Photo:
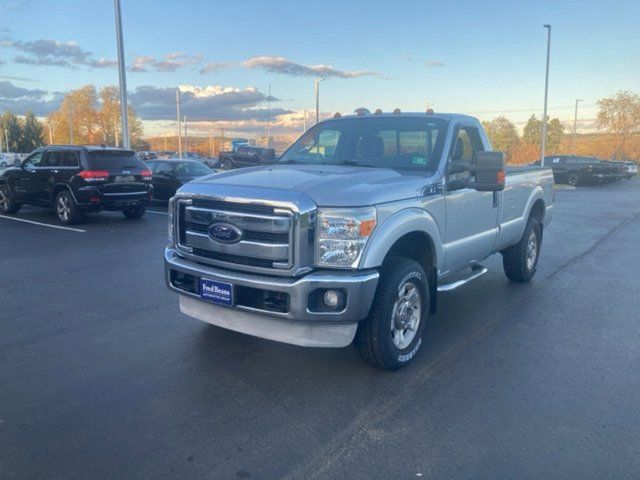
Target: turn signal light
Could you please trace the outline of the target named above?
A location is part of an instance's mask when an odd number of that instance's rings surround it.
[[[106,181],[109,177],[109,171],[91,170],[83,170],[78,175],[87,181]]]
[[[503,170],[499,170],[497,174],[497,184],[500,185],[505,184],[506,178],[505,171]]]

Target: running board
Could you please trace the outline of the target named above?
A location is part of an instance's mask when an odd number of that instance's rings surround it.
[[[488,269],[484,266],[477,264],[472,267],[472,272],[470,276],[464,279],[459,280],[452,283],[437,286],[437,292],[446,292],[454,290],[480,277],[488,272]]]

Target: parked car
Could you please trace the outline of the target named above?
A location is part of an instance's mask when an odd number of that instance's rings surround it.
[[[629,179],[630,178],[637,174],[638,174],[638,166],[635,162],[631,161],[626,161],[624,162],[626,169],[626,171],[625,178]]]
[[[18,164],[20,162],[20,158],[19,154],[7,153],[0,153],[0,168],[4,168]]]
[[[0,172],[0,211],[5,214],[15,214],[23,204],[36,205],[54,208],[61,224],[75,224],[83,222],[85,212],[96,212],[102,210],[120,210],[128,218],[139,218],[143,216],[152,196],[151,172],[139,158],[134,151],[116,148],[71,146],[58,145],[35,149],[18,167],[8,168]]]
[[[182,158],[193,160],[197,161],[211,168],[217,167],[218,161],[214,158],[206,157],[196,152],[183,152]]]
[[[175,194],[176,190],[186,183],[196,178],[208,175],[215,173],[215,171],[195,160],[174,159],[172,160],[155,160],[147,162],[147,166],[151,169],[152,175],[152,184],[154,188],[154,198],[157,199],[167,200]]]
[[[377,367],[392,370],[407,364],[420,349],[429,315],[435,313],[438,294],[454,290],[487,272],[481,261],[500,251],[506,276],[512,281],[527,282],[535,275],[543,234],[553,215],[553,172],[545,167],[506,167],[503,153],[490,151],[490,145],[479,121],[471,116],[451,114],[391,114],[345,116],[320,122],[300,137],[274,165],[241,169],[197,179],[181,187],[169,203],[169,243],[165,251],[165,277],[169,288],[178,294],[182,313],[221,327],[264,338],[309,347],[345,347],[353,341],[364,360]]]
[[[141,160],[146,161],[152,160],[157,158],[157,153],[154,151],[139,151],[138,154]]]
[[[276,157],[274,148],[267,148],[248,146],[239,146],[235,151],[221,152],[219,156],[219,165],[226,170],[230,170],[236,168],[253,166],[269,164],[273,163]]]
[[[176,158],[178,154],[174,151],[162,150],[164,151],[157,151],[156,154],[156,158],[159,159],[167,159]]]
[[[553,155],[551,156],[546,156],[544,164],[552,168],[554,177],[556,183],[562,183],[574,186],[581,184],[590,184],[601,183],[612,180],[616,178],[616,168],[609,165],[593,157],[570,155]]]

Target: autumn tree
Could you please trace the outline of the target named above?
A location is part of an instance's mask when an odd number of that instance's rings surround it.
[[[119,88],[112,86],[106,86],[100,92],[100,110],[98,116],[99,126],[104,138],[104,143],[111,145],[121,145],[120,101]],[[132,143],[139,142],[139,138],[143,132],[141,120],[137,116],[133,108],[128,105],[128,119],[129,133]]]
[[[599,109],[597,116],[597,121],[599,126],[607,129],[613,135],[615,140],[614,149],[614,157],[620,159],[631,158],[630,149],[633,133],[640,130],[640,95],[627,91],[620,91],[613,96],[600,99],[597,102]]]
[[[482,124],[494,150],[506,152],[507,153],[511,150],[518,144],[519,138],[514,124],[503,116],[499,116],[491,121],[484,121]]]
[[[2,144],[4,149],[13,152],[20,152],[20,142],[22,135],[22,130],[20,121],[14,113],[10,111],[5,111],[0,118],[0,135],[2,138]]]
[[[30,152],[44,144],[44,125],[37,119],[32,111],[28,111],[26,114],[22,124],[22,133],[19,144],[19,150],[22,152]]]
[[[558,118],[553,118],[548,122],[547,129],[547,135],[546,148],[547,152],[552,153],[557,152],[564,136],[564,127]],[[542,120],[538,119],[534,113],[529,119],[523,129],[523,141],[536,146],[540,146],[542,137]]]

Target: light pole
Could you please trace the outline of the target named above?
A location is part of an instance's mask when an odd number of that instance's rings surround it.
[[[114,0],[116,27],[117,46],[120,98],[121,119],[122,133],[122,146],[127,149],[130,149],[130,144],[128,120],[128,114],[126,82],[126,73],[124,55],[124,53],[120,0]]]
[[[575,147],[577,128],[577,119],[578,103],[584,100],[580,99],[577,99],[575,100],[574,121],[573,129],[572,142],[572,152],[575,156]]]
[[[304,112],[303,123],[303,133],[306,132],[306,125],[307,115],[307,111],[305,108]]]
[[[319,82],[323,81],[326,79],[323,77],[319,77],[314,80],[315,93],[316,105],[316,125],[319,121]]]
[[[183,118],[184,122],[184,126],[185,144],[185,152],[189,152],[188,141],[187,120],[187,118],[185,115]]]
[[[178,142],[178,154],[179,158],[182,158],[182,149],[181,130],[181,126],[180,103],[180,91],[178,87],[176,90],[176,106],[177,110]]]
[[[551,33],[551,24],[546,24],[542,26],[547,29],[547,48],[546,63],[545,86],[544,103],[542,125],[541,153],[541,165],[544,166],[545,149],[546,145],[547,125],[547,110],[548,92],[549,70],[550,49]]]
[[[9,138],[8,129],[4,129],[5,142],[6,152],[6,153],[10,153]]]
[[[266,147],[269,148],[270,146],[270,111],[271,89],[271,85],[269,82],[268,86],[267,107],[267,138]]]

